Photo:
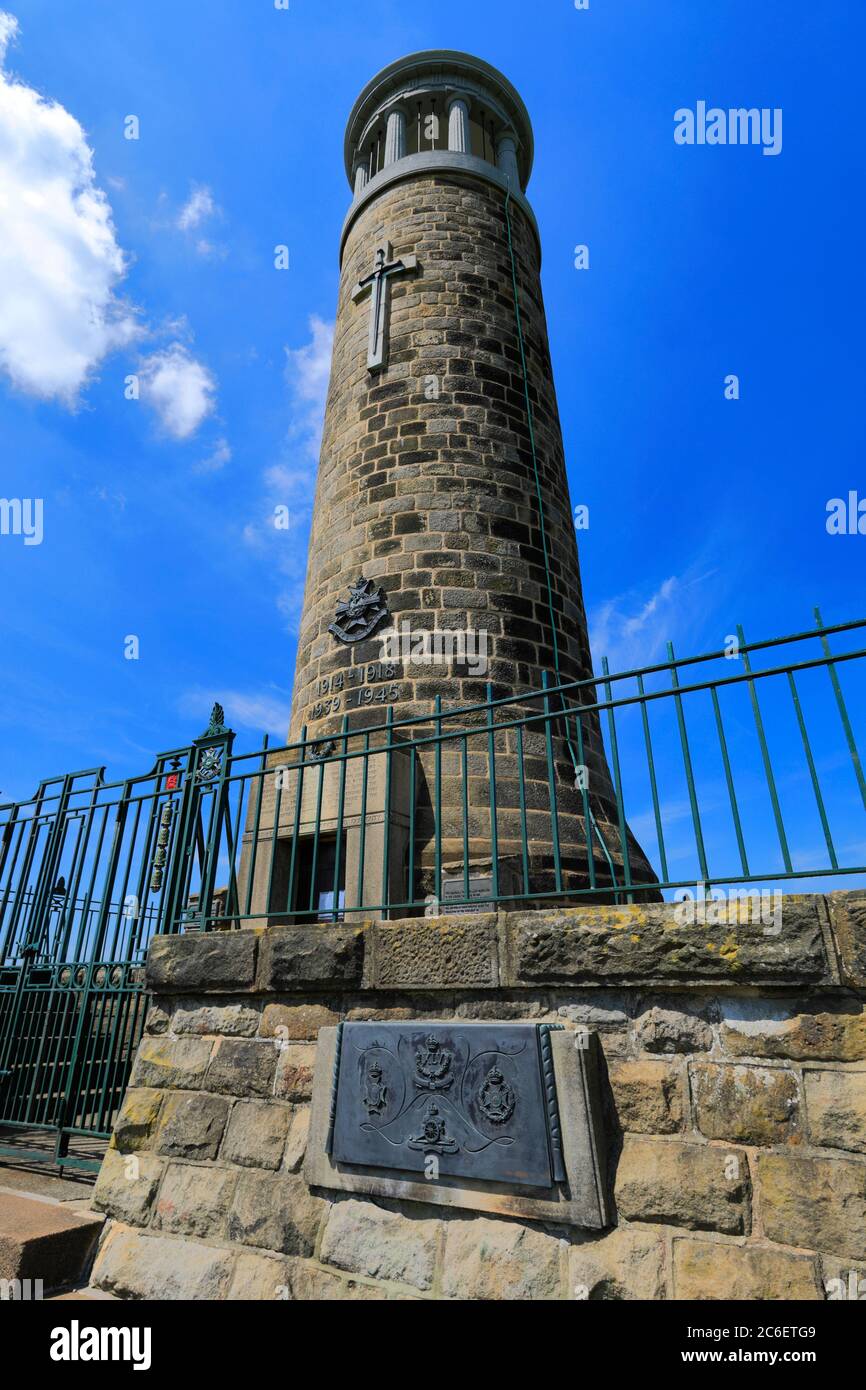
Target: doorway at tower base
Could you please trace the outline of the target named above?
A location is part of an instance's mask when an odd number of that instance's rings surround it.
[[[397,741],[380,732],[321,740],[271,754],[267,767],[248,776],[246,826],[242,839],[235,897],[241,923],[279,925],[319,920],[383,920],[407,916],[600,902],[661,901],[653,869],[626,825],[614,823],[615,809],[572,788],[526,780],[521,787],[515,776],[496,777],[493,790],[483,774],[465,778],[442,776],[443,760],[421,755],[416,744]]]

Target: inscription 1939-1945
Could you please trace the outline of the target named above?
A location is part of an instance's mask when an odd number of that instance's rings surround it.
[[[550,1026],[526,1024],[385,1024],[347,1023],[340,1029],[327,1149],[334,1163],[423,1172],[427,1158],[435,1154],[442,1175],[547,1188],[565,1180],[556,1092],[550,1046]]]

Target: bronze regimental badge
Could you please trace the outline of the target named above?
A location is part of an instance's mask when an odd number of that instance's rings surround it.
[[[355,643],[368,638],[389,614],[387,603],[383,590],[372,581],[360,578],[350,586],[348,599],[338,603],[335,613],[335,620],[327,630],[340,641],[346,643]]]

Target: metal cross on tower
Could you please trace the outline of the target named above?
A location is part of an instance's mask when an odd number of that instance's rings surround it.
[[[417,256],[409,255],[394,261],[392,257],[392,247],[390,241],[377,248],[374,271],[356,284],[351,297],[355,303],[370,289],[371,295],[367,366],[370,372],[378,372],[386,366],[387,338],[387,307],[389,279],[393,276],[418,271]]]

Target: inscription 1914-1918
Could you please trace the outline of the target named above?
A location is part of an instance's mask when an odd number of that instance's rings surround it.
[[[442,1174],[549,1189],[565,1179],[556,1091],[550,1048],[550,1025],[525,1024],[346,1024],[340,1029],[327,1149],[334,1163],[423,1172],[428,1155],[435,1155]]]

